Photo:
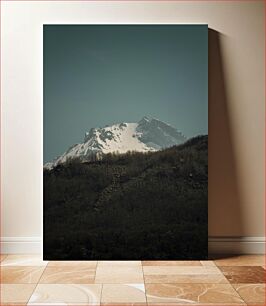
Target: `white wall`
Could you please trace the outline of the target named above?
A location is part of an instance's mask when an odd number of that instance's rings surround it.
[[[42,24],[143,23],[204,23],[221,34],[210,34],[210,78],[209,145],[210,165],[209,176],[210,180],[209,191],[209,235],[213,237],[228,236],[244,236],[245,242],[258,241],[261,249],[265,237],[264,216],[264,113],[265,76],[264,47],[265,34],[264,27],[264,2],[253,1],[183,1],[131,2],[49,1],[5,1],[1,3],[2,10],[1,45],[2,84],[1,145],[1,232],[3,251],[11,252],[15,250],[23,252],[37,250],[42,236],[42,132],[43,128],[42,113]]]

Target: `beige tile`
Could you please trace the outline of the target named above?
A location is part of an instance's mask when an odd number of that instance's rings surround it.
[[[261,266],[265,265],[265,256],[263,255],[242,255],[238,256],[234,256],[216,259],[214,263],[218,266]]]
[[[201,266],[201,262],[199,261],[142,261],[142,265],[145,266]]]
[[[222,274],[220,270],[216,267],[212,266],[143,266],[144,275],[191,275],[189,274],[198,275],[202,275],[202,274],[206,275],[218,274]]]
[[[9,255],[1,262],[1,266],[46,266],[48,262],[49,261],[43,261],[41,255]]]
[[[27,303],[36,285],[34,284],[1,284],[1,305],[4,303]]]
[[[97,261],[50,261],[49,260],[48,267],[81,267],[96,268],[97,264]]]
[[[103,286],[101,302],[104,303],[146,303],[146,300],[144,284],[140,284],[104,284]]]
[[[98,267],[137,267],[141,266],[141,261],[98,261]]]
[[[209,303],[215,304],[238,303],[244,303],[243,301],[231,285],[227,284],[146,284],[146,291],[147,301],[150,303],[178,303],[182,304],[191,303],[203,304],[205,305]]]
[[[200,303],[196,302],[192,303],[176,302],[170,302],[166,304],[166,303],[149,302],[148,301],[147,306],[186,306],[190,305],[195,306],[199,305],[202,306],[247,306],[247,304],[242,302],[243,303],[217,303],[219,302],[211,303]],[[254,306],[266,306],[264,305],[251,305]],[[115,306],[124,306],[124,304],[122,305],[112,305]]]
[[[7,256],[6,254],[0,254],[0,262],[4,260]]]
[[[67,283],[74,284],[85,284],[94,283],[95,273],[95,269],[93,268],[81,267],[47,267],[44,272],[39,282],[39,283],[44,284],[69,284]]]
[[[215,261],[209,260],[203,260],[205,261],[200,261],[203,267],[204,266],[216,266],[214,262]]]
[[[200,283],[209,284],[227,284],[229,283],[227,279],[222,275],[154,275],[148,276],[150,275],[145,275],[144,278],[146,284],[157,284],[164,283],[185,284],[196,284]]]
[[[31,267],[15,266],[17,267],[11,266],[7,266],[5,267],[1,267],[1,281],[2,283],[6,283],[13,284],[11,283],[18,284],[27,284],[27,283],[31,284],[38,283],[39,280],[45,268],[46,267]]]
[[[237,291],[238,293],[243,299],[246,303],[265,303],[266,292],[265,291],[265,284],[234,284],[233,286]]]
[[[121,303],[110,302],[108,303],[101,303],[101,306],[147,306],[147,303],[146,302],[142,302],[138,303],[140,302],[134,303],[135,302],[129,303],[123,303],[125,302]],[[158,305],[154,305],[152,306],[156,306]],[[165,304],[164,306],[166,306]],[[264,304],[263,306],[265,306]]]
[[[1,303],[1,306],[27,306],[27,304],[25,303],[19,303],[13,302],[11,303]]]
[[[95,305],[100,305],[100,298],[102,287],[102,285],[90,284],[38,284],[31,297],[28,305],[32,305],[36,304],[37,305],[46,303],[51,305],[60,304],[64,304],[62,305],[69,304],[74,305],[78,304]]]
[[[144,281],[143,277],[142,268],[141,266],[99,266],[99,264],[96,271],[95,282],[96,283],[106,283],[110,284],[123,283],[143,283]]]
[[[145,283],[229,283],[225,277],[217,267],[211,266],[177,266],[179,267],[162,266],[158,267],[154,266],[143,266]]]

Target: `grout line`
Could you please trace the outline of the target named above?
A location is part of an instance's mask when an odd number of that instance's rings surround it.
[[[101,306],[102,300],[103,286],[103,284],[101,284],[101,288],[100,297],[100,302],[99,300]]]
[[[26,306],[28,304],[36,289],[38,285],[40,280],[44,273],[48,265],[49,261],[48,260],[47,264],[43,270],[42,274],[40,275],[39,279],[34,288],[31,295],[30,296],[26,303]]]
[[[99,303],[101,306],[102,300],[102,295],[103,289],[103,285],[101,282],[100,286],[101,284],[101,290],[99,299]],[[98,260],[96,266],[95,271],[94,284],[97,284],[95,283],[96,277],[96,275],[98,267],[99,262]]]
[[[241,297],[243,296],[240,296],[240,295],[231,283],[229,281],[229,284],[237,294],[241,300],[245,303],[247,302]],[[252,304],[252,303],[251,302],[251,304]]]
[[[145,278],[143,266],[143,261],[141,261],[141,265],[143,277],[144,289],[146,304],[147,306],[148,304],[148,303],[146,291],[146,287]]]

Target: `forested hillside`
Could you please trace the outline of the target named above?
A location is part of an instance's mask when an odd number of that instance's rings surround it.
[[[145,153],[107,154],[100,160],[85,162],[75,160],[59,165],[51,170],[44,170],[44,249],[45,259],[157,259],[191,259],[207,257],[207,240],[208,162],[208,136],[200,136],[189,140],[184,144],[156,152]]]

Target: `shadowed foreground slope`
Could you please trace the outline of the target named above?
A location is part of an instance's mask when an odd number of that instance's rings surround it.
[[[76,160],[44,171],[44,259],[100,259],[198,259],[207,257],[208,226],[207,222],[208,182],[208,140],[207,136],[200,136],[191,139],[184,144],[160,151],[151,153],[106,154],[102,160],[83,163]]]

